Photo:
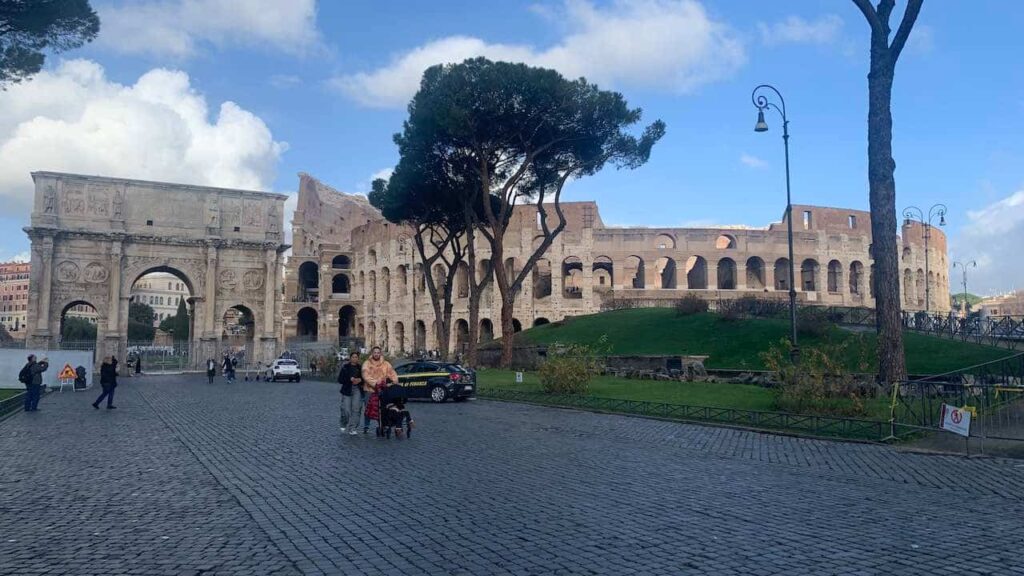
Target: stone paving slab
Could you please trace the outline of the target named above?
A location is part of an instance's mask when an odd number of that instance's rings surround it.
[[[1023,574],[1024,468],[1018,461],[904,454],[886,447],[809,440],[725,429],[495,402],[411,406],[419,426],[409,442],[339,435],[337,387],[316,382],[207,384],[198,377],[136,379],[118,388],[120,410],[95,413],[82,393],[47,396],[40,414],[20,414],[0,427],[0,574],[32,574],[36,567],[59,573],[140,573],[371,574]],[[28,536],[13,544],[5,541],[10,533]]]

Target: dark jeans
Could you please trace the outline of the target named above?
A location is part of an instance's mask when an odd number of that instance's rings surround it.
[[[37,410],[42,391],[42,385],[26,385],[26,392],[24,408],[25,411],[32,411]]]
[[[104,398],[106,398],[108,407],[112,406],[114,394],[114,386],[109,388],[104,388],[102,394],[97,398],[93,404],[95,406],[100,404]]]

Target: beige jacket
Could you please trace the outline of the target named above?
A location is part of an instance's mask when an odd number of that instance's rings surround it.
[[[391,364],[382,358],[376,362],[371,358],[364,362],[362,369],[362,375],[364,382],[364,389],[371,392],[376,384],[386,379],[394,382],[398,382],[398,376]]]

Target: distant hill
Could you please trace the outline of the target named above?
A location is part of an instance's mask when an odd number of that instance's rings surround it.
[[[967,301],[973,309],[976,305],[985,298],[968,292],[966,295]],[[951,303],[957,303],[961,301],[964,297],[964,293],[960,292],[961,293],[954,293],[950,295]]]

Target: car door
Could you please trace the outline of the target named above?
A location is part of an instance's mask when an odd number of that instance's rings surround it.
[[[410,370],[407,376],[400,379],[409,398],[423,398],[428,397],[427,382],[433,366],[427,363],[419,362],[411,365]]]

